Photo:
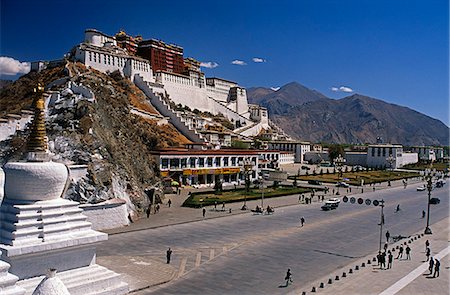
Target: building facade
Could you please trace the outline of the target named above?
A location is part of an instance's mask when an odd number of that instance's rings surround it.
[[[177,45],[171,44],[167,44],[163,41],[154,39],[140,41],[138,45],[136,54],[141,57],[149,61],[150,61],[151,66],[154,71],[165,71],[165,72],[182,74],[184,71],[184,67],[183,48]]]
[[[408,164],[418,163],[418,157],[417,153],[407,153],[403,151],[403,146],[396,144],[378,144],[374,145],[369,145],[367,155],[367,167],[388,168],[393,168],[393,169],[402,167]]]
[[[291,152],[295,153],[295,159],[293,160],[297,163],[303,163],[304,161],[304,154],[310,151],[311,144],[309,142],[295,141],[273,141],[268,143],[269,149]]]

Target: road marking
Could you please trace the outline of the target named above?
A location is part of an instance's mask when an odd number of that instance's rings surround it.
[[[212,260],[214,258],[215,250],[216,249],[210,249],[209,261],[210,260]]]
[[[187,262],[187,258],[185,257],[184,257],[181,262],[180,265],[179,271],[178,274],[178,278],[182,276],[185,270]]]
[[[195,267],[199,267],[201,262],[201,257],[202,253],[201,252],[197,252],[195,264]]]
[[[391,295],[395,294],[409,284],[419,276],[428,270],[429,264],[428,262],[425,262],[418,267],[407,275],[388,288],[378,295]],[[450,246],[448,246],[448,247],[444,249],[436,255],[433,257],[436,259],[441,259],[450,253]]]

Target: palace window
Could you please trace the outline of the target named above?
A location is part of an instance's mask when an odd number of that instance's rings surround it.
[[[191,157],[189,161],[190,162],[190,166],[191,168],[195,168],[196,166],[196,159],[195,157]]]

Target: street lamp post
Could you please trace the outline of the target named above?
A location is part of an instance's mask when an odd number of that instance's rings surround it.
[[[383,199],[379,201],[381,209],[380,222],[380,228],[379,245],[379,252],[381,252],[382,246],[382,235],[384,220],[384,201]]]
[[[427,182],[428,199],[427,210],[427,218],[426,227],[424,233],[427,234],[432,234],[431,228],[429,226],[430,208],[430,203],[432,187],[432,180],[433,176],[430,170],[429,174],[426,175],[425,178]]]
[[[338,177],[340,181],[342,177],[342,171],[343,165],[346,161],[342,156],[340,153],[337,158],[334,159],[334,162],[338,171]],[[340,194],[339,189],[339,185],[338,188],[337,195],[339,195]]]
[[[248,190],[250,186],[249,181],[250,183],[249,175],[252,170],[253,165],[250,159],[245,159],[244,161],[240,163],[243,167],[244,171],[244,175],[246,191],[244,197],[244,204],[242,208],[240,209],[244,210],[247,210],[247,207],[246,202]]]

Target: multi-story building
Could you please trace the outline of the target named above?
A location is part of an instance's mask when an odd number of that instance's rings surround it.
[[[110,73],[117,70],[123,75],[134,81],[135,75],[141,75],[145,81],[154,81],[153,73],[149,62],[142,58],[131,55],[124,49],[118,47],[115,37],[109,36],[93,29],[88,29],[85,33],[85,38],[84,42],[80,44],[73,49],[73,54],[76,60],[80,61],[87,66],[105,73]]]
[[[268,143],[270,149],[284,151],[293,152],[295,155],[295,159],[294,159],[296,163],[303,163],[304,161],[304,157],[305,153],[310,151],[311,144],[309,142],[295,141],[273,141]]]
[[[405,165],[419,162],[418,161],[418,153],[407,153],[403,151],[402,145],[396,144],[377,144],[373,145],[369,145],[367,155],[367,167],[390,168],[399,168]]]
[[[239,183],[245,180],[245,173],[249,174],[250,180],[256,179],[258,174],[258,162],[259,156],[257,151],[249,150],[224,149],[214,150],[165,149],[159,151],[153,152],[160,169],[161,176],[166,177],[170,177],[186,185],[191,185],[195,184],[202,185],[213,185],[217,179],[220,179],[224,185],[235,183]]]
[[[139,43],[136,54],[141,57],[150,61],[151,66],[154,71],[165,71],[165,72],[182,74],[184,71],[184,67],[183,48],[177,45],[171,44],[167,44],[163,41],[154,39],[144,40]]]

